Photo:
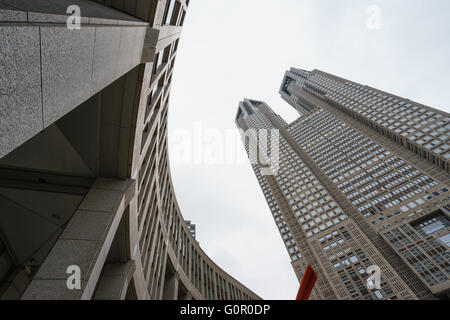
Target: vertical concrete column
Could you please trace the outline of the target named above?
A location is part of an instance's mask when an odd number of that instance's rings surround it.
[[[21,299],[45,299],[90,299],[96,287],[101,272],[124,211],[135,192],[134,180],[119,180],[98,178],[50,252],[25,292]],[[72,276],[80,278],[80,288],[69,288],[68,284]],[[68,272],[70,267],[78,269],[78,275],[74,271]]]
[[[185,295],[183,300],[193,300],[193,296],[191,292],[187,292],[187,294]]]
[[[126,295],[129,284],[131,280],[136,269],[134,261],[129,261],[125,263],[116,263],[105,265],[103,269],[103,275],[99,281],[98,285],[94,299],[99,300],[124,300]]]
[[[178,274],[174,274],[174,275],[165,281],[164,286],[163,296],[163,300],[177,300],[178,296],[179,278]]]

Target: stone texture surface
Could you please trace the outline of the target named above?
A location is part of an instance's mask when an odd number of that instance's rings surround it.
[[[71,290],[67,288],[67,280],[59,280],[45,279],[47,280],[34,279],[30,284],[21,299],[24,300],[76,300],[80,298],[82,291],[86,284],[86,281],[81,281],[81,290]]]
[[[91,87],[92,65],[94,47],[95,27],[84,27],[79,30],[70,30],[64,27],[41,27],[42,65],[43,98],[44,104],[44,126],[48,126],[89,98],[91,94]]]
[[[103,178],[97,178],[92,188],[95,189],[103,189],[107,190],[124,191],[129,182],[128,180],[122,180]]]
[[[56,15],[67,16],[67,8],[72,5],[76,5],[80,7],[82,17],[86,18],[90,17],[99,19],[100,23],[102,19],[106,23],[110,20],[115,20],[121,22],[133,24],[143,24],[143,21],[125,13],[108,7],[103,6],[93,1],[83,0],[0,0],[0,5],[8,6],[19,10],[34,13],[43,13],[43,15],[37,16],[33,16],[42,19],[50,19],[46,21],[51,21]]]
[[[0,157],[4,156],[18,145],[24,142],[42,130],[42,105],[40,79],[39,32],[38,27],[28,26],[4,26],[0,28]]]
[[[121,27],[96,27],[95,48],[93,69],[92,86],[91,93],[94,94],[109,84],[111,83],[111,79],[117,79],[117,68],[116,66],[119,50],[121,34]]]
[[[67,279],[69,275],[66,271],[69,266],[76,265],[80,267],[81,271],[81,279],[85,280],[89,277],[91,269],[101,246],[101,241],[72,240],[60,239],[56,243],[52,250],[49,254],[40,268],[34,279]]]
[[[118,207],[122,193],[121,191],[95,189],[91,189],[78,209],[83,210],[95,211],[106,212],[112,212]]]
[[[133,67],[134,61],[133,63],[134,56],[133,52],[138,49],[134,47],[136,40],[136,28],[130,27],[122,27],[120,44],[119,53],[117,61],[117,75],[120,77]]]
[[[141,61],[141,59],[143,51],[145,39],[147,32],[148,27],[136,27],[136,36],[133,53],[134,53],[133,61]]]
[[[140,63],[146,27],[136,26],[85,26],[79,30],[68,30],[64,24],[54,25],[46,24],[38,26],[3,26],[0,32],[0,157],[4,156],[81,104],[103,88]],[[11,20],[17,14],[19,19],[25,12],[4,10],[13,7],[0,1],[0,14],[8,13]],[[32,10],[34,5],[27,2],[25,8]],[[18,0],[17,6],[24,4]]]
[[[27,13],[23,11],[18,10],[15,8],[5,4],[0,3],[0,21],[5,22],[23,22],[27,21]]]
[[[103,240],[106,236],[106,234],[113,217],[111,213],[98,212],[94,211],[90,211],[78,210],[74,215],[64,231],[61,236],[61,239],[84,240]]]
[[[145,27],[85,27],[80,30],[69,30],[63,27],[42,27],[42,67],[44,114],[44,123],[46,127],[74,108],[110,83],[112,79],[117,79],[140,62],[145,32]]]
[[[123,12],[121,12],[94,2],[95,1],[81,0],[46,0],[54,4],[60,5],[66,8],[71,5],[78,5],[82,10],[82,16],[96,18],[118,20],[122,20],[142,23],[143,21],[136,18]]]
[[[0,3],[13,7],[19,10],[30,12],[36,12],[59,13],[64,13],[64,7],[60,5],[51,3],[45,0],[35,0],[31,1],[27,0],[0,0]]]
[[[148,24],[149,23],[142,21],[138,20],[140,21],[121,20],[106,18],[98,18],[92,17],[88,18],[88,24],[109,25],[114,25],[119,26],[117,25],[124,26],[147,26]]]
[[[67,16],[66,15],[56,14],[47,13],[33,12],[28,12],[28,22],[52,23],[66,24],[67,20]],[[80,20],[81,23],[87,23],[88,19],[85,18]]]

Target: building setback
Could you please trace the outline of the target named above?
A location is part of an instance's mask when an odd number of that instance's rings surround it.
[[[264,102],[245,99],[239,105],[236,122],[242,133],[244,143],[253,168],[292,261],[292,265],[299,280],[309,263],[318,273],[318,280],[312,294],[311,299],[425,299],[448,298],[450,294],[450,203],[449,199],[450,115],[446,113],[370,87],[361,85],[317,70],[309,71],[292,68],[285,75],[279,92],[282,98],[298,111],[300,117],[289,125]],[[250,150],[251,142],[261,141],[260,129],[279,130],[279,158],[273,174],[263,176],[261,159],[266,161],[270,158],[262,152],[257,159]],[[367,283],[369,267],[378,266],[381,271],[381,287],[374,288]],[[268,139],[270,152],[276,152],[272,140]]]
[[[174,194],[168,161],[167,132],[168,105],[172,75],[181,31],[190,0],[118,0],[89,1],[85,0],[21,1],[0,1],[0,160],[0,299],[260,299],[256,295],[222,270],[203,252],[181,214]],[[67,24],[67,7],[77,4],[81,10],[81,29],[68,29]],[[66,281],[76,275],[79,267],[80,288],[70,289]]]

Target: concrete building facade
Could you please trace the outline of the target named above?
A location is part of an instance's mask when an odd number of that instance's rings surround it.
[[[36,0],[30,1],[0,0],[0,290],[0,299],[257,299],[260,298],[217,266],[202,250],[181,215],[172,185],[168,158],[167,137],[168,104],[173,70],[182,27],[190,0]],[[67,22],[74,13],[67,8],[75,4],[81,10],[80,29],[69,28]]]
[[[245,99],[240,103],[236,120],[237,127],[242,129],[243,140],[254,170],[292,261],[292,265],[299,279],[309,263],[318,273],[317,284],[312,294],[312,299],[425,299],[448,298],[450,289],[450,199],[449,194],[450,114],[365,86],[317,70],[309,71],[292,68],[285,75],[279,92],[282,98],[299,112],[300,117],[289,125],[264,102]],[[268,156],[263,153],[257,155],[258,159],[250,151],[251,143],[261,143],[261,132],[275,129],[279,132],[278,170],[269,175],[261,175],[261,170],[268,161]],[[376,288],[370,278],[372,265],[380,269],[381,285]],[[272,142],[268,146],[269,152],[277,152]]]

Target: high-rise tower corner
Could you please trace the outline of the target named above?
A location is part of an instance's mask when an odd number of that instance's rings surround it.
[[[296,274],[300,280],[308,263],[317,271],[318,281],[312,293],[311,299],[425,299],[448,298],[450,294],[450,204],[449,182],[450,140],[450,115],[445,112],[317,70],[309,71],[292,68],[284,76],[279,91],[281,98],[298,111],[298,119],[288,124],[266,104],[247,99],[240,103],[236,122],[240,129],[261,132],[272,130],[279,132],[279,140],[275,151],[273,141],[265,146],[267,139],[259,139],[260,133],[253,134],[258,148],[250,148],[253,139],[243,139],[250,160],[292,262]],[[261,174],[261,158],[265,166],[274,153],[278,153],[277,171],[270,175]],[[373,274],[378,275],[378,284],[373,281]],[[253,154],[248,151],[259,149]]]

